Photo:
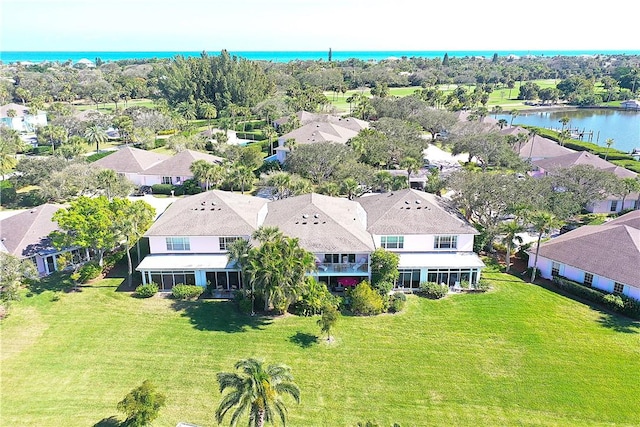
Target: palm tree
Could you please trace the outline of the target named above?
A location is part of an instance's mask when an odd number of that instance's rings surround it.
[[[230,263],[235,263],[241,272],[243,284],[245,279],[249,276],[247,270],[250,251],[252,247],[251,242],[242,238],[234,241],[228,246],[228,258]],[[253,286],[252,285],[251,294],[252,303],[251,308],[251,316],[255,315],[254,304],[255,299]],[[253,281],[249,282],[253,285]]]
[[[336,307],[330,304],[326,304],[323,308],[321,318],[317,322],[318,326],[321,328],[321,332],[327,334],[327,341],[331,341],[331,330],[337,321],[340,314]]]
[[[217,118],[217,110],[214,104],[208,103],[202,103],[199,107],[200,114],[203,118],[207,119],[208,123],[209,133],[212,134],[211,124],[211,120]]]
[[[353,199],[358,189],[359,185],[358,181],[354,178],[352,177],[348,177],[343,180],[342,184],[342,188],[343,192],[347,194],[349,200]]]
[[[228,389],[231,390],[223,398],[218,407],[215,414],[217,422],[221,423],[228,412],[233,410],[230,423],[232,427],[236,426],[242,417],[248,414],[250,427],[263,427],[266,421],[273,424],[277,415],[285,427],[287,410],[283,399],[283,395],[290,395],[298,404],[300,400],[300,390],[294,382],[289,367],[282,364],[272,364],[265,368],[263,360],[250,358],[238,361],[235,365],[235,369],[241,372],[223,372],[217,373],[217,379],[221,393]]]
[[[500,231],[504,233],[503,242],[506,246],[505,259],[505,263],[506,267],[505,271],[508,273],[510,269],[511,265],[511,251],[514,241],[521,245],[523,238],[517,234],[523,232],[524,228],[518,221],[514,220],[509,222],[501,224]]]
[[[563,116],[559,121],[562,125],[562,131],[566,130],[565,129],[565,128],[570,121],[570,118],[567,116]]]
[[[609,151],[611,146],[614,144],[614,139],[610,138],[609,138],[605,140],[605,143],[607,147],[607,151],[606,151],[604,160],[607,160]]]
[[[517,110],[511,110],[510,112],[511,118],[510,123],[510,127],[514,126],[513,125],[513,120],[519,115],[519,111]]]
[[[235,186],[235,184],[240,186],[241,192],[243,195],[246,188],[251,188],[256,180],[255,175],[251,169],[243,165],[239,164],[234,164],[230,172],[229,178]]]
[[[118,175],[114,170],[110,169],[103,169],[98,172],[96,177],[97,183],[99,188],[104,189],[107,199],[111,202],[113,199],[113,189],[118,185],[119,179]]]
[[[401,163],[401,167],[405,168],[407,171],[407,182],[410,189],[411,184],[410,183],[410,177],[413,172],[417,171],[420,167],[420,162],[416,159],[412,157],[407,157],[403,159]]]
[[[108,138],[106,132],[98,125],[92,125],[87,128],[84,134],[84,136],[88,143],[91,144],[96,143],[96,153],[100,152],[99,151],[99,147],[100,143],[106,142]]]
[[[544,211],[536,211],[531,214],[530,218],[533,228],[538,232],[537,245],[531,276],[531,282],[533,283],[535,279],[537,268],[537,264],[541,239],[544,233],[550,233],[553,229],[558,227],[560,221],[552,213]]]

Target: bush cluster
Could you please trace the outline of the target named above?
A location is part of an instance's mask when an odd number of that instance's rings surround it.
[[[442,298],[447,295],[449,291],[449,287],[445,284],[441,284],[433,282],[426,282],[420,284],[419,294],[420,294],[432,299],[438,299]]]
[[[194,285],[176,284],[172,289],[173,298],[181,300],[194,299],[199,297],[203,292],[204,288]]]
[[[367,281],[363,281],[352,290],[348,291],[348,297],[350,301],[350,308],[352,312],[357,315],[376,315],[382,313],[384,310],[384,302],[382,297],[376,290],[372,289]]]
[[[615,312],[640,320],[640,302],[621,294],[610,294],[597,289],[588,287],[584,285],[570,280],[560,276],[553,277],[553,283],[559,288],[570,294],[577,296],[586,300],[600,304]]]
[[[136,295],[142,298],[148,298],[153,296],[158,292],[159,288],[157,284],[155,283],[150,283],[148,284],[140,285],[137,287],[135,291]]]
[[[403,310],[407,299],[405,294],[401,292],[392,294],[389,298],[388,311],[392,313],[396,313]]]
[[[100,276],[103,270],[96,261],[90,261],[81,266],[73,278],[80,283],[85,283]]]
[[[325,305],[330,305],[334,307],[338,306],[337,298],[332,295],[325,283],[316,281],[315,279],[310,278],[307,289],[303,293],[298,301],[291,305],[290,310],[292,313],[300,316],[311,316],[321,314]]]

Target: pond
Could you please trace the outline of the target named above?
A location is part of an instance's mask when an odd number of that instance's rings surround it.
[[[560,120],[566,115],[570,120],[567,126],[575,133],[583,132],[582,141],[595,143],[604,146],[606,140],[610,138],[614,140],[612,148],[625,152],[630,152],[635,148],[640,148],[640,112],[606,109],[563,109],[559,110],[529,111],[521,111],[518,116],[513,119],[513,125],[531,125],[560,131],[562,127]],[[497,119],[505,119],[510,124],[512,117],[508,114],[498,114]],[[579,139],[574,134],[574,138]]]

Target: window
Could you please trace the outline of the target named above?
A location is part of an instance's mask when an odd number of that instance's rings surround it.
[[[584,278],[583,283],[585,286],[592,287],[593,283],[593,274],[585,272],[584,274]]]
[[[399,277],[396,286],[399,288],[419,288],[420,282],[420,269],[399,269]]]
[[[235,241],[241,239],[241,237],[238,237],[235,236],[231,237],[221,237],[219,238],[219,242],[220,250],[228,250],[229,245],[230,245]]]
[[[400,249],[404,247],[404,236],[381,236],[381,246],[382,248],[391,249]]]
[[[560,273],[560,264],[555,262],[552,262],[552,266],[551,271],[552,276],[558,276]]]
[[[624,290],[624,285],[618,282],[614,282],[614,287],[613,291],[614,293],[618,293],[622,294]]]
[[[170,184],[174,183],[172,181],[172,177],[162,177],[162,184]]]
[[[166,239],[167,251],[186,251],[190,250],[190,245],[189,238],[185,237],[167,237]]]
[[[446,236],[435,236],[434,241],[434,249],[457,249],[457,235],[450,235]]]
[[[612,200],[611,203],[610,211],[612,212],[616,212],[617,210],[618,205],[618,201],[616,200]]]
[[[640,209],[640,199],[638,199],[634,201],[633,209],[636,210]]]

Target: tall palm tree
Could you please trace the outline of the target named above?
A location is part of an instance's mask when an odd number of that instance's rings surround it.
[[[84,136],[88,143],[91,144],[96,143],[96,153],[99,152],[99,147],[100,143],[106,142],[108,138],[106,132],[98,125],[94,125],[87,127],[86,132],[85,130]]]
[[[412,157],[407,157],[403,159],[400,166],[407,170],[407,182],[410,189],[410,178],[411,174],[417,171],[420,167],[420,162],[416,159]]]
[[[113,193],[114,187],[118,186],[119,179],[118,175],[114,170],[110,169],[103,169],[98,172],[96,177],[97,183],[99,188],[103,189],[108,200],[111,201],[113,200]]]
[[[217,118],[217,110],[214,104],[208,103],[202,103],[199,107],[200,116],[208,120],[208,126],[210,134],[212,133],[211,120]]]
[[[523,238],[517,234],[523,232],[524,228],[518,221],[514,220],[501,224],[500,231],[504,233],[503,242],[506,246],[505,257],[505,263],[506,267],[505,271],[508,273],[510,269],[511,265],[511,257],[512,247],[515,241],[521,245]]]
[[[562,125],[562,131],[566,130],[565,129],[565,128],[570,121],[570,118],[567,116],[563,116],[559,121]]]
[[[300,390],[293,380],[290,368],[282,364],[271,364],[265,368],[263,360],[250,358],[238,361],[235,365],[235,369],[241,372],[223,372],[217,373],[217,379],[221,393],[228,389],[231,390],[223,398],[218,407],[215,414],[218,423],[222,422],[227,413],[233,410],[231,417],[230,426],[235,427],[241,418],[248,413],[249,419],[248,427],[263,427],[266,422],[273,424],[277,415],[285,427],[287,410],[282,396],[289,395],[298,403],[300,402]]]
[[[517,110],[511,110],[510,112],[511,118],[510,123],[510,127],[514,126],[513,125],[513,120],[519,115],[519,111]]]
[[[607,147],[607,151],[606,151],[604,160],[607,160],[609,151],[611,146],[614,144],[614,139],[610,138],[609,138],[605,140],[605,143]]]
[[[543,234],[547,234],[560,225],[559,219],[549,212],[543,211],[536,211],[531,214],[530,219],[533,228],[538,232],[537,245],[531,276],[531,282],[534,282],[536,276],[538,256],[539,254],[540,244]]]

